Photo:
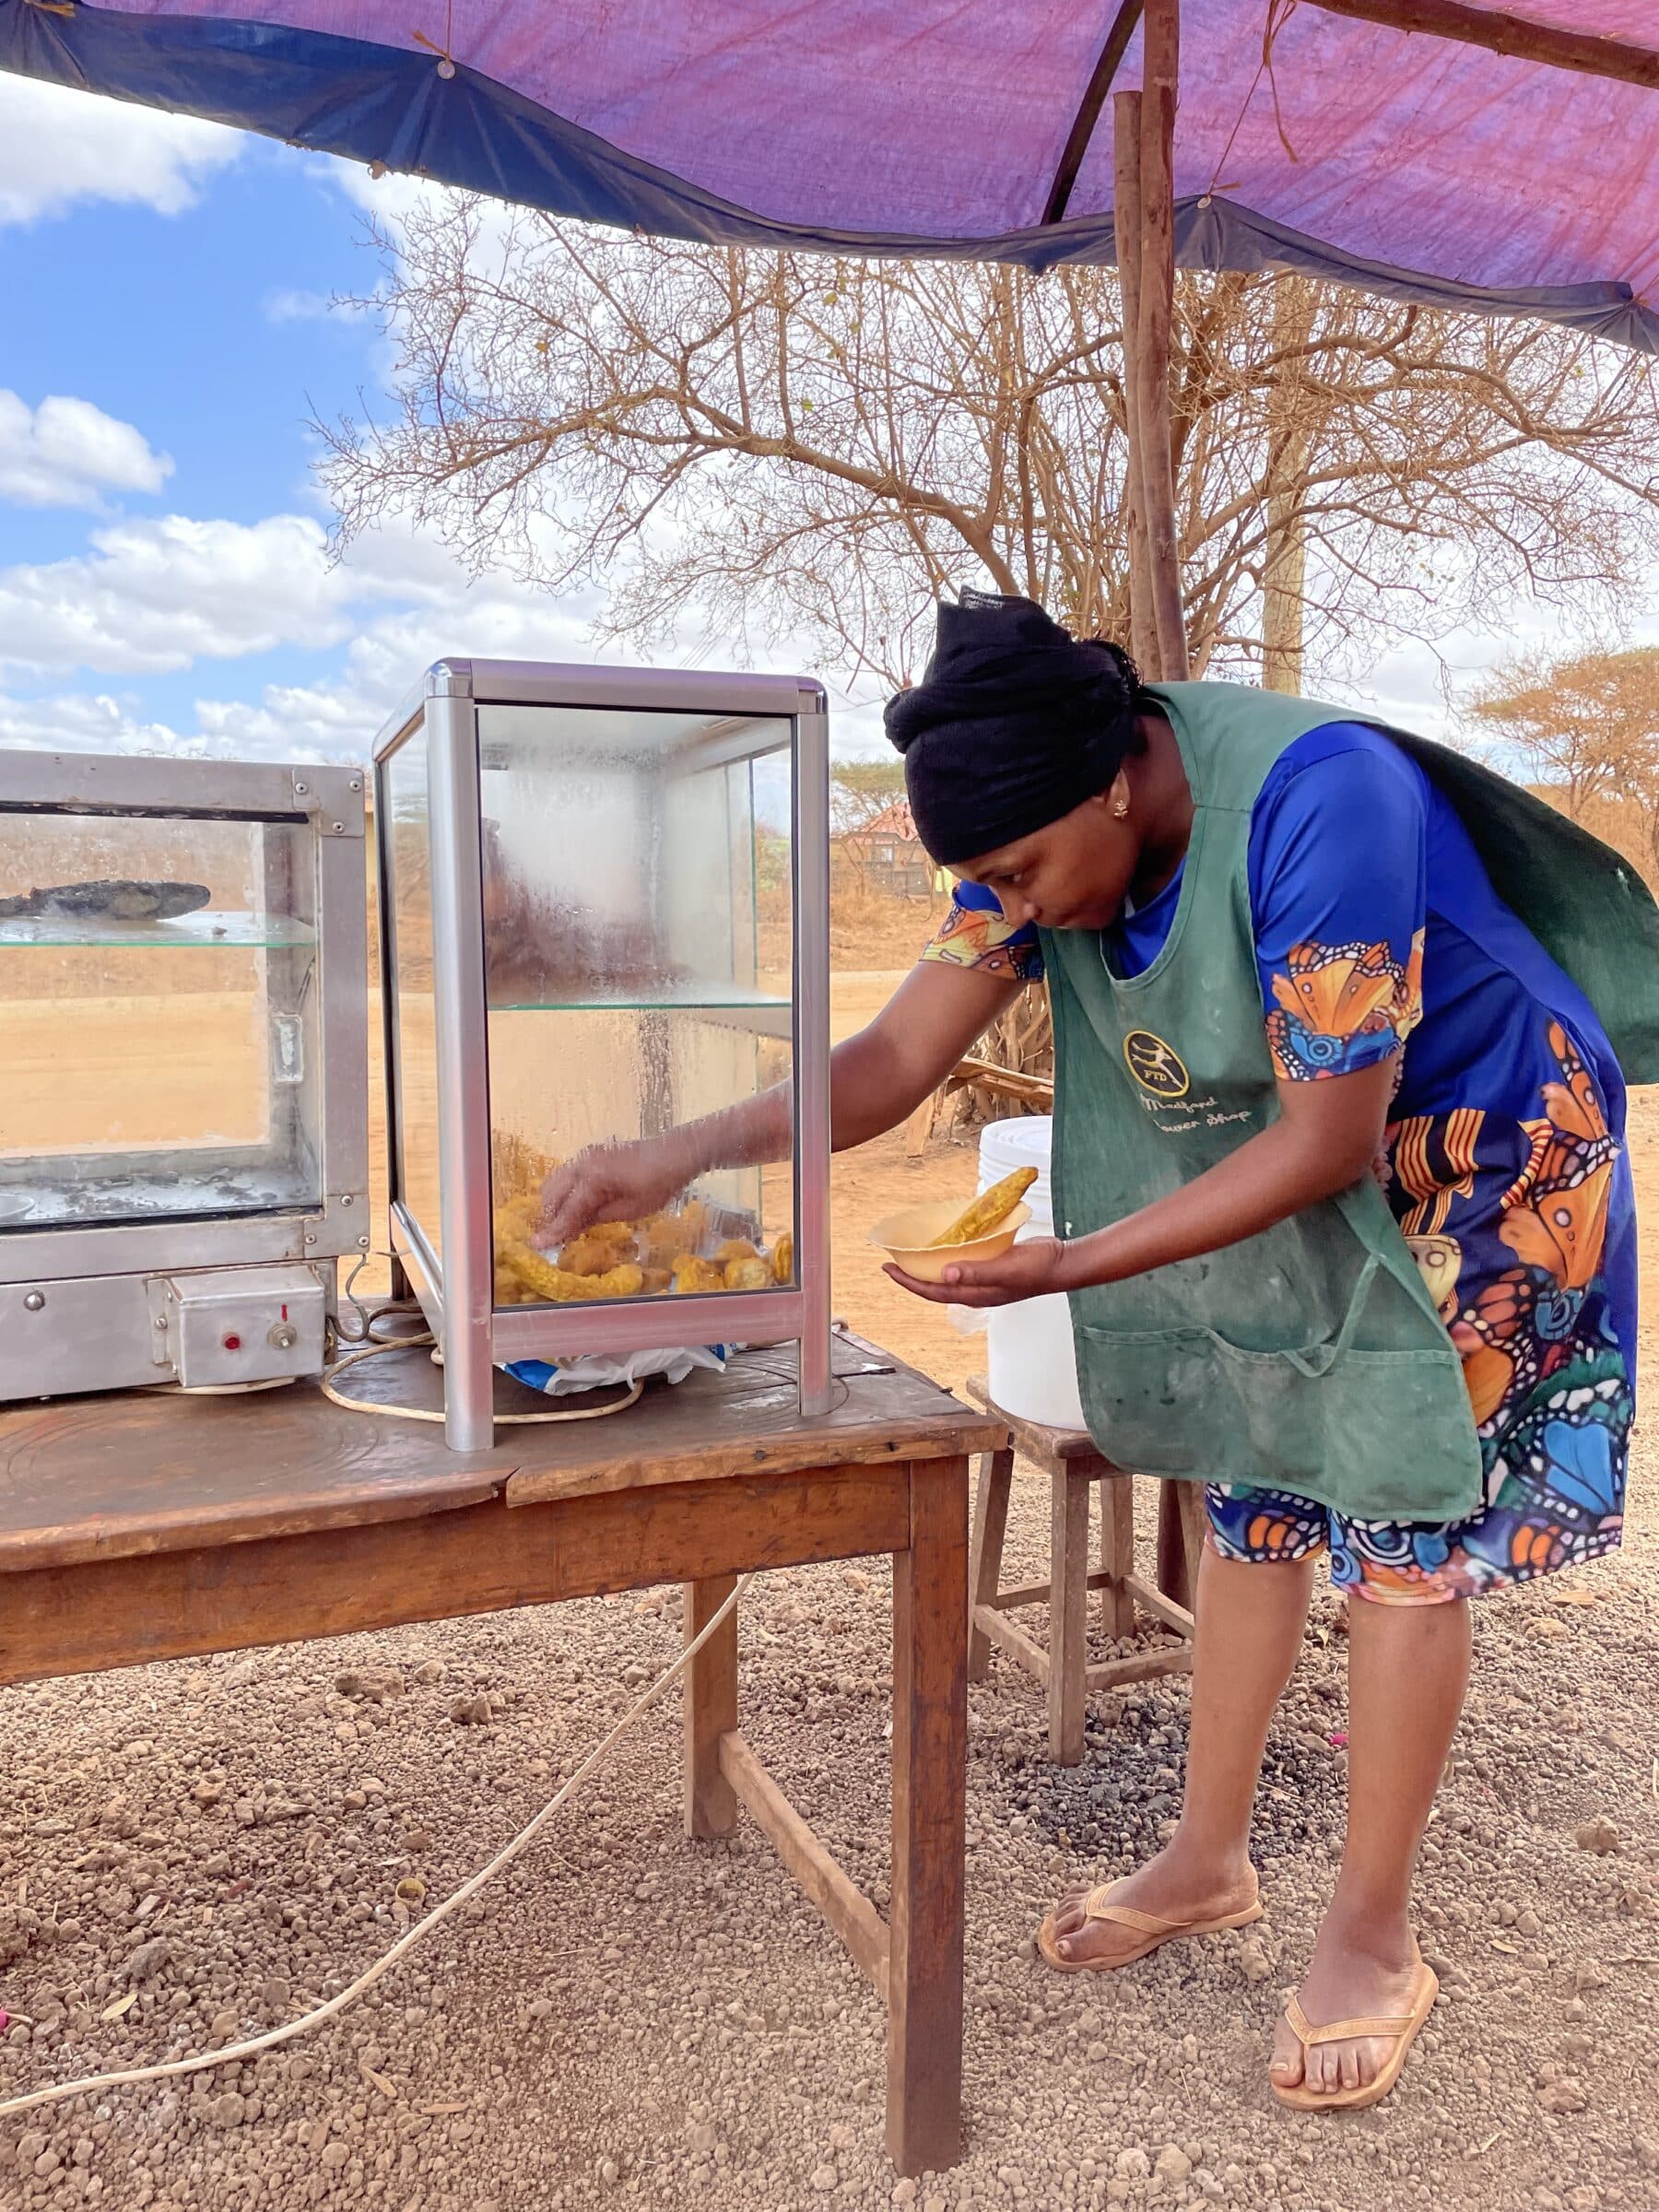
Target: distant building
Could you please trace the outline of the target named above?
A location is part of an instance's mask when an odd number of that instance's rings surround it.
[[[945,880],[919,841],[908,800],[897,799],[856,830],[844,833],[838,841],[861,880],[871,888],[894,897],[929,899]]]

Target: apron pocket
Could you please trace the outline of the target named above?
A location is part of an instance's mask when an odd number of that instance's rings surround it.
[[[1246,1351],[1204,1327],[1121,1332],[1079,1325],[1076,1332],[1081,1395],[1092,1435],[1117,1464],[1148,1475],[1273,1488],[1305,1496],[1357,1518],[1438,1523],[1465,1517],[1481,1499],[1479,1447],[1456,1349],[1371,1351],[1327,1345],[1294,1351]],[[1403,1434],[1413,1438],[1410,1459],[1402,1464],[1393,1440]]]

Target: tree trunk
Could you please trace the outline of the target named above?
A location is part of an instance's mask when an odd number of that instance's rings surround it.
[[[1134,345],[1128,348],[1128,370],[1139,380],[1134,429],[1140,447],[1138,477],[1149,541],[1153,606],[1161,680],[1185,680],[1190,665],[1182,596],[1179,537],[1176,526],[1170,378],[1174,268],[1173,219],[1173,138],[1179,57],[1179,0],[1147,0],[1143,19],[1143,88],[1140,99],[1140,191],[1141,241],[1138,313]]]
[[[1125,428],[1128,465],[1125,473],[1126,532],[1129,558],[1130,653],[1142,677],[1150,682],[1160,671],[1147,507],[1140,472],[1139,380],[1134,361],[1139,329],[1142,218],[1140,171],[1141,94],[1131,92],[1114,95],[1114,227],[1122,310]]]
[[[1266,554],[1263,572],[1263,685],[1266,688],[1292,695],[1301,691],[1306,569],[1305,482],[1313,443],[1313,404],[1296,368],[1281,368],[1268,402],[1269,495],[1267,504]],[[1280,276],[1276,286],[1274,307],[1274,347],[1276,352],[1304,345],[1312,330],[1312,299],[1311,288],[1294,277]]]

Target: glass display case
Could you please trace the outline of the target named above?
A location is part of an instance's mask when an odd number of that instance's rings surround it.
[[[394,1244],[443,1349],[448,1441],[465,1450],[489,1441],[494,1365],[709,1344],[799,1342],[803,1408],[824,1411],[829,1394],[828,764],[825,698],[815,682],[792,677],[475,662],[440,663],[376,745],[376,787]],[[787,1083],[788,1156],[764,1167],[716,1169],[647,1217],[595,1225],[557,1251],[539,1241],[540,1189],[554,1167],[586,1148],[653,1137]]]
[[[178,1380],[190,1385],[266,1380],[320,1366],[335,1258],[368,1248],[365,778],[347,770],[0,751],[0,1399]],[[236,1315],[216,1327],[221,1292]]]

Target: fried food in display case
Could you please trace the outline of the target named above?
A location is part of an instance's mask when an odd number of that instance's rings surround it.
[[[435,667],[375,748],[394,1247],[443,1347],[448,1436],[461,1449],[488,1439],[492,1365],[712,1344],[799,1342],[806,1409],[829,1403],[827,734],[822,690],[806,678],[453,661]],[[541,1191],[558,1162],[661,1145],[688,1125],[776,1089],[789,1156],[775,1165],[712,1169],[635,1218],[566,1221],[561,1243],[546,1241]]]

